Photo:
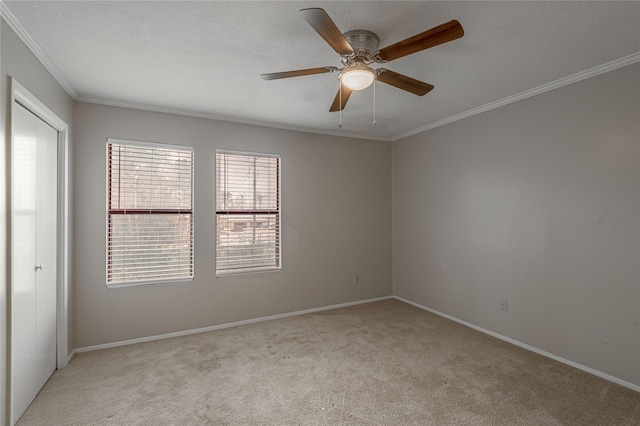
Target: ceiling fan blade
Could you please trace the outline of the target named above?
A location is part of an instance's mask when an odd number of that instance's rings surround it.
[[[384,69],[377,69],[378,73],[377,80],[403,90],[410,92],[419,96],[423,96],[434,88],[434,86],[412,78],[402,74],[396,73],[396,72]]]
[[[277,79],[294,77],[310,75],[326,73],[337,71],[337,67],[320,67],[318,68],[314,68],[274,73],[261,74],[260,76],[265,80],[273,80]]]
[[[324,10],[320,8],[307,8],[300,10],[300,12],[307,23],[341,56],[350,55],[354,53],[353,49],[344,37],[342,33]]]
[[[352,90],[342,84],[342,94],[339,89],[330,108],[329,112],[336,112],[344,109],[349,98],[352,92]]]
[[[464,31],[460,23],[456,19],[452,21],[442,24],[424,32],[393,44],[386,47],[377,52],[379,57],[385,61],[389,61],[418,52],[419,51],[445,43],[464,36]]]

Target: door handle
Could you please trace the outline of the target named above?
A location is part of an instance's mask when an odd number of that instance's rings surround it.
[[[35,265],[35,267],[36,272],[38,270],[43,270],[43,265],[37,265],[36,267]]]

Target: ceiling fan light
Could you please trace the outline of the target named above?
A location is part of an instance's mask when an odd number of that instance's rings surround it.
[[[343,84],[350,89],[355,91],[364,89],[368,87],[372,84],[375,79],[375,75],[373,71],[368,68],[355,68],[357,69],[348,70],[342,73],[341,78],[342,84]]]

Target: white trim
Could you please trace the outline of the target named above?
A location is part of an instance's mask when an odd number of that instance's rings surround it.
[[[218,115],[139,103],[135,103],[81,95],[76,98],[76,101],[117,107],[187,116],[229,122],[259,126],[278,129],[351,138],[393,142],[457,121],[494,109],[571,84],[630,65],[640,62],[640,51],[627,56],[577,73],[525,91],[437,121],[400,134],[389,137],[374,135],[346,134],[342,130],[311,129],[265,122]]]
[[[74,357],[76,353],[76,351],[75,349],[71,351],[71,352],[68,356],[66,360],[66,364],[68,364]]]
[[[78,91],[71,83],[53,60],[45,53],[22,25],[4,2],[0,0],[0,16],[2,16],[13,30],[54,78],[73,99],[77,99],[79,95]]]
[[[386,300],[393,298],[393,295],[375,298],[338,304],[292,312],[256,318],[229,323],[189,330],[133,339],[97,345],[74,349],[74,354],[117,347],[178,337],[207,332],[239,326],[285,318],[347,307]]]
[[[558,356],[538,348],[519,341],[494,332],[444,313],[427,307],[423,305],[398,296],[393,295],[393,298],[416,307],[453,321],[473,329],[489,335],[522,348],[554,360],[586,372],[640,393],[640,385],[635,384],[605,373]]]
[[[123,139],[113,138],[107,138],[107,144],[123,144],[137,146],[146,148],[150,148],[167,149],[187,151],[194,152],[194,147],[187,145],[178,145],[159,142],[144,141]]]
[[[172,279],[164,280],[155,280],[137,281],[133,281],[118,283],[110,283],[105,280],[105,285],[108,290],[119,289],[133,287],[147,286],[164,285],[177,284],[191,282],[195,279],[191,277],[189,278]],[[107,221],[108,219],[108,212],[107,214]]]
[[[238,117],[233,117],[217,114],[162,106],[103,98],[85,95],[79,95],[75,100],[80,102],[146,111],[147,112],[154,112],[220,121],[223,122],[241,124],[305,133],[335,136],[346,138],[371,140],[388,142],[392,141],[392,137],[368,134],[348,133],[344,130],[322,129],[312,129],[308,127],[301,127]]]
[[[57,325],[57,368],[61,369],[67,365],[68,347],[68,314],[71,261],[71,248],[70,237],[71,233],[70,212],[71,185],[70,172],[70,149],[68,137],[68,128],[65,123],[64,129],[58,129],[58,180],[59,184],[58,193],[58,217],[60,218],[58,226],[59,249],[60,253],[58,268],[58,299],[57,314],[58,318]]]
[[[67,124],[16,80],[12,77],[9,85],[11,116],[10,122],[11,145],[13,145],[13,136],[14,106],[16,102],[25,107],[55,129],[58,133],[58,181],[60,182],[58,190],[58,236],[59,246],[57,276],[56,326],[57,338],[56,351],[57,369],[65,368],[69,360],[68,349],[68,310],[70,267],[70,243],[69,238],[70,228],[70,190],[71,182],[69,176],[69,130]],[[11,247],[11,242],[13,238],[13,228],[8,231],[8,247]],[[8,390],[11,391],[11,379],[8,384]],[[9,412],[12,406],[7,407]],[[13,288],[12,282],[9,288]]]
[[[281,159],[281,155],[276,153],[269,153],[250,151],[233,150],[225,149],[215,149],[215,153],[243,156],[255,156],[271,158],[277,158]]]
[[[72,98],[77,101],[96,104],[193,117],[293,131],[350,138],[393,142],[448,124],[540,94],[635,63],[640,62],[640,52],[635,53],[528,90],[431,123],[403,133],[388,137],[368,134],[346,134],[344,130],[313,129],[221,115],[147,104],[123,101],[80,94],[58,67],[37,44],[13,14],[4,2],[0,0],[0,14],[46,68]]]
[[[565,86],[621,68],[635,63],[640,62],[640,51],[622,58],[591,68],[557,80],[484,105],[440,120],[401,134],[392,137],[392,141],[396,141],[457,121],[485,112],[531,97]]]
[[[68,131],[68,125],[53,112],[44,104],[33,95],[13,77],[11,77],[11,81],[12,101],[17,101],[55,129],[59,131]]]
[[[232,270],[235,272],[223,273],[217,273],[215,277],[217,279],[222,279],[241,276],[260,274],[277,273],[282,272],[282,266],[278,267],[264,267],[264,269],[252,269],[248,270],[244,269],[238,270]]]
[[[224,116],[216,114],[192,111],[160,106],[82,95],[73,86],[55,63],[46,55],[20,23],[7,6],[0,0],[0,12],[10,26],[66,91],[75,101],[111,106],[200,118],[286,130],[358,139],[385,141],[396,141],[466,118],[521,100],[595,76],[629,65],[640,62],[640,52],[600,65],[534,88],[437,121],[391,137],[385,137],[376,135],[348,134],[341,130],[312,129],[248,119]]]

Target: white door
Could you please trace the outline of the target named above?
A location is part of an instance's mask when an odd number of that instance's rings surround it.
[[[11,311],[12,322],[11,369],[11,417],[14,422],[21,416],[56,368],[57,222],[57,131],[16,102],[13,118],[12,189],[12,288]]]

